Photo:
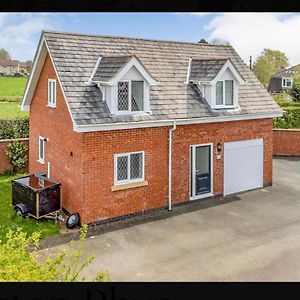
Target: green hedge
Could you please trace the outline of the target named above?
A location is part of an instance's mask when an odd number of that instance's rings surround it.
[[[273,127],[276,128],[289,129],[296,128],[300,128],[300,107],[295,106],[292,106],[288,107],[282,107],[283,111],[283,117],[273,119]]]
[[[0,120],[0,139],[11,139],[24,138],[28,138],[29,136],[29,120],[28,116],[23,118],[19,118],[14,120]]]

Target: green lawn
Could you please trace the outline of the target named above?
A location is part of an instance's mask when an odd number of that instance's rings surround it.
[[[2,99],[9,98],[7,99],[21,98],[23,95],[28,78],[29,77],[0,77],[0,100]]]
[[[32,218],[24,219],[20,217],[15,216],[14,210],[11,204],[11,179],[22,176],[19,174],[14,176],[10,175],[0,175],[0,236],[0,240],[4,238],[8,227],[14,230],[18,227],[21,227],[25,232],[32,233],[36,231],[41,232],[41,237],[51,236],[59,233],[59,227],[55,224],[53,220],[48,220],[44,219],[36,220]]]
[[[13,102],[1,102],[0,100],[0,120],[3,119],[15,119],[15,118],[28,116],[28,112],[21,111],[21,110],[19,107],[19,103]]]

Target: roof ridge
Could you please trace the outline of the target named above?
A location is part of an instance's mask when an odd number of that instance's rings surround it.
[[[160,39],[140,38],[134,37],[107,35],[87,34],[73,32],[59,31],[46,30],[42,30],[42,34],[45,33],[63,34],[72,35],[91,37],[95,37],[112,38],[126,39],[142,41],[146,41],[170,43],[174,43],[196,45],[208,47],[217,47],[232,48],[232,45],[228,44],[229,45],[219,45],[207,43],[207,44],[195,42],[180,41],[168,40]]]

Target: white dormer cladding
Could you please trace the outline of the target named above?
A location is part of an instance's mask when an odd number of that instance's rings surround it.
[[[150,113],[150,86],[158,84],[158,83],[149,73],[144,67],[136,56],[127,57],[104,57],[98,59],[94,70],[91,77],[90,82],[97,83],[102,93],[102,101],[105,101],[109,109],[111,114],[137,114]],[[109,75],[110,61],[111,59],[112,71]],[[123,97],[124,102],[120,104],[120,98]],[[114,66],[119,63],[119,70]],[[105,67],[101,67],[101,60],[102,62]]]
[[[189,75],[189,82],[196,84],[201,91],[203,96],[212,109],[229,109],[238,108],[238,92],[239,86],[245,83],[244,79],[241,76],[235,67],[230,60],[226,60],[195,60],[195,63],[198,64],[198,69],[194,73]],[[193,62],[191,60],[191,65]],[[192,71],[189,70],[188,73]]]
[[[149,98],[150,90],[150,86],[149,82],[145,79],[137,69],[135,66],[132,66],[125,75],[120,78],[116,84],[106,88],[110,89],[110,92],[108,92],[111,96],[107,98],[107,104],[112,114],[134,113],[132,108],[129,112],[129,110],[123,110],[125,111],[118,110],[118,83],[120,82],[127,82],[130,84],[131,81],[131,86],[129,86],[130,91],[132,94],[132,82],[142,82],[143,84],[143,110],[134,112],[135,113],[150,113],[150,103]]]

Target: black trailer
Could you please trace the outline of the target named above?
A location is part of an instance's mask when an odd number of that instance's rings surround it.
[[[52,215],[62,209],[61,183],[54,181],[51,179],[46,177],[46,175],[42,173],[38,173],[36,174],[30,174],[26,176],[12,180],[12,203],[17,214],[24,217],[28,215],[38,219]]]

